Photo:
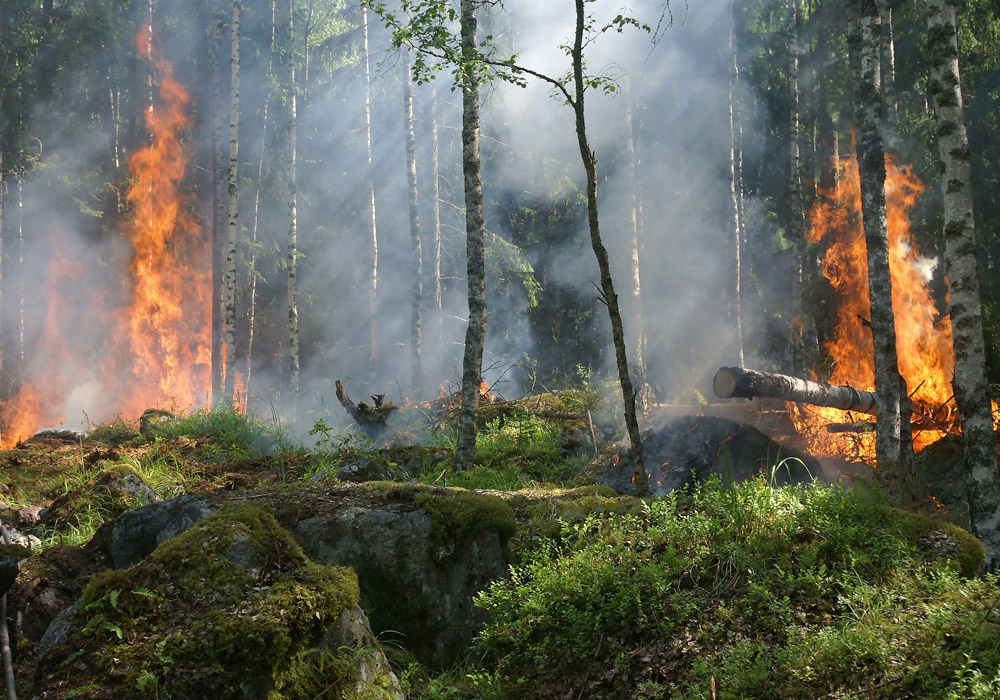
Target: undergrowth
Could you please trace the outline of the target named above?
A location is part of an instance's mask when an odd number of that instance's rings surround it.
[[[927,698],[976,697],[996,687],[1000,660],[1000,589],[995,576],[966,580],[948,545],[936,553],[904,527],[878,495],[819,485],[775,489],[757,478],[726,490],[715,480],[688,493],[653,500],[640,515],[592,518],[566,528],[557,542],[540,545],[507,581],[496,582],[476,602],[492,615],[478,642],[488,652],[497,687],[508,697],[709,698],[712,683],[718,700],[782,698],[914,697]]]

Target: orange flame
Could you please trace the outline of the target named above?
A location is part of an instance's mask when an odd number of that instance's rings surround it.
[[[954,406],[950,383],[953,362],[950,319],[939,315],[927,283],[928,270],[936,262],[922,257],[910,236],[908,217],[924,187],[909,167],[897,164],[892,157],[886,156],[886,198],[893,304],[896,328],[899,367],[912,397],[915,422],[953,424]],[[833,365],[828,381],[874,391],[873,341],[867,321],[870,315],[866,250],[862,223],[860,185],[856,159],[841,160],[839,186],[823,192],[810,212],[810,242],[824,241],[827,247],[821,270],[838,294],[837,323],[833,339],[824,347]],[[874,460],[874,434],[827,433],[821,429],[826,422],[844,422],[844,413],[836,409],[791,406],[799,431],[813,453],[822,456],[852,456]],[[914,448],[924,447],[943,433],[934,429],[914,432]]]
[[[50,359],[42,366],[29,368],[17,396],[0,407],[0,447],[7,447],[39,430],[65,421],[66,399],[80,381],[68,367],[96,366],[102,396],[109,404],[98,409],[134,418],[147,408],[172,406],[187,407],[203,402],[210,388],[210,248],[191,211],[190,197],[180,191],[188,159],[180,135],[190,128],[187,91],[174,77],[171,66],[154,51],[142,30],[135,40],[140,53],[151,58],[159,76],[158,99],[144,115],[150,142],[134,152],[129,161],[130,184],[125,192],[133,217],[121,227],[133,250],[125,282],[130,297],[120,308],[108,309],[109,291],[97,295],[88,313],[113,328],[103,338],[103,347],[89,349],[92,356],[65,337],[60,314],[69,313],[78,292],[65,282],[69,273],[81,276],[87,271],[60,258],[60,242],[51,244],[50,277],[46,290],[45,324],[40,341]]]

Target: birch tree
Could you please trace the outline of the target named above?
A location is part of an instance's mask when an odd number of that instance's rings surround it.
[[[365,183],[365,208],[369,254],[367,275],[369,324],[369,347],[368,380],[369,386],[374,386],[376,379],[378,357],[377,344],[377,299],[378,277],[378,241],[376,225],[376,205],[373,181],[373,164],[371,122],[371,88],[368,31],[368,5],[362,1],[362,59],[364,86],[364,123],[366,150]]]
[[[735,100],[734,93],[737,65],[734,32],[734,2],[730,2],[729,42],[730,62],[728,85],[729,167],[728,173],[729,187],[728,195],[730,212],[727,217],[733,248],[734,272],[733,307],[733,316],[736,338],[736,355],[740,367],[744,366],[744,343],[742,323],[742,249],[739,200],[738,195],[739,172],[737,166],[738,145],[735,124]]]
[[[247,312],[248,328],[245,363],[245,388],[248,404],[251,390],[253,355],[253,344],[255,333],[255,321],[258,273],[256,268],[258,245],[259,206],[262,187],[265,147],[267,138],[270,95],[265,93],[262,109],[261,142],[258,157],[255,185],[248,268],[248,308]],[[267,68],[265,75],[265,84],[271,84],[276,36],[276,0],[271,0],[270,4],[271,18]]]
[[[466,208],[466,245],[469,318],[464,348],[461,399],[456,446],[455,465],[460,471],[472,468],[476,442],[476,413],[480,396],[482,358],[486,332],[487,316],[485,293],[485,266],[484,229],[480,150],[479,86],[476,7],[474,0],[461,0],[461,76],[463,112],[462,121],[462,145],[464,185]]]
[[[225,270],[224,303],[225,307],[224,324],[225,346],[223,400],[230,406],[234,406],[236,331],[236,257],[238,222],[238,192],[237,188],[238,168],[240,52],[240,23],[241,7],[240,0],[233,0],[231,17],[230,92],[229,157],[227,177],[228,205]]]
[[[927,0],[931,89],[937,121],[936,131],[942,168],[942,187],[944,206],[945,259],[953,337],[954,373],[953,387],[962,425],[966,479],[972,531],[984,545],[988,570],[1000,568],[1000,480],[985,365],[985,356],[973,210],[969,146],[963,111],[956,30],[956,5],[954,0]]]
[[[293,403],[297,403],[299,391],[299,340],[297,294],[297,195],[296,172],[296,134],[297,128],[294,35],[293,19],[294,11],[294,0],[287,0],[286,62],[287,70],[286,96],[288,107],[287,140],[288,153],[287,168],[288,207],[288,224],[286,270],[286,286],[288,329],[289,344],[288,349],[288,371],[289,389]]]
[[[898,124],[898,105],[895,86],[895,53],[892,14],[892,9],[889,0],[879,0],[879,7],[882,29],[880,46],[881,52],[881,89],[884,106],[884,120],[883,131],[886,150],[891,153],[898,153],[899,147]]]
[[[409,221],[411,237],[411,272],[412,276],[411,299],[411,330],[410,337],[411,383],[414,396],[419,396],[422,391],[421,340],[423,281],[423,259],[419,220],[417,174],[415,148],[412,83],[410,76],[410,64],[407,56],[404,60],[403,86],[404,90],[404,127],[405,131]]]
[[[876,459],[880,475],[885,479],[891,496],[898,496],[897,486],[890,482],[901,471],[908,475],[912,472],[912,461],[904,464],[903,431],[909,431],[909,425],[903,425],[903,403],[907,398],[898,368],[894,317],[892,303],[884,184],[886,176],[881,129],[881,104],[879,84],[880,40],[880,19],[876,0],[848,0],[850,27],[848,43],[854,88],[853,107],[854,124],[857,135],[857,154],[861,184],[862,216],[867,252],[871,329],[874,348],[875,388],[877,403]]]
[[[211,0],[211,26],[208,49],[209,63],[211,137],[210,135],[212,192],[211,251],[212,287],[211,350],[212,405],[222,400],[224,379],[222,346],[223,340],[223,269],[221,251],[223,220],[222,193],[222,170],[220,150],[221,118],[221,47],[224,18],[222,10],[222,0]]]

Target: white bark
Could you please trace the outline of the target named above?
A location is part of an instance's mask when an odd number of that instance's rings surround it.
[[[937,117],[937,134],[943,173],[945,259],[952,324],[954,359],[954,391],[960,414],[964,439],[966,476],[972,529],[985,546],[987,568],[995,571],[1000,565],[1000,479],[986,374],[971,184],[970,152],[964,118],[959,71],[955,3],[948,0],[928,0],[928,44],[931,61],[931,89]]]
[[[288,211],[289,223],[287,242],[286,283],[289,342],[288,357],[289,389],[293,402],[297,402],[299,391],[299,339],[297,297],[297,224],[296,141],[297,123],[293,17],[294,11],[294,0],[288,0],[286,48],[287,69],[288,135],[288,169],[287,173],[288,193]]]
[[[404,124],[406,136],[406,146],[409,220],[411,237],[411,270],[412,276],[411,299],[411,324],[410,345],[411,367],[411,385],[414,396],[420,396],[422,388],[421,346],[423,258],[419,219],[417,177],[413,115],[413,102],[409,58],[404,61]]]
[[[227,405],[234,406],[236,334],[236,256],[238,225],[238,192],[237,188],[238,170],[240,50],[240,21],[241,9],[240,0],[233,0],[231,20],[231,39],[230,66],[231,70],[230,97],[229,158],[227,177],[228,207],[224,286],[224,331],[226,347],[225,357],[223,399]]]
[[[875,0],[850,0],[848,7],[851,19],[849,39],[850,60],[854,83],[854,122],[857,135],[857,152],[861,182],[862,216],[867,251],[871,324],[874,348],[875,387],[877,399],[876,459],[882,476],[887,479],[912,472],[912,459],[908,464],[905,459],[903,431],[909,431],[909,425],[903,425],[902,402],[906,400],[898,368],[889,265],[885,193],[885,167],[881,131],[881,105],[879,84],[880,54],[879,46],[880,20]],[[886,481],[891,496],[898,496],[897,484]]]
[[[377,342],[377,303],[378,281],[378,241],[376,223],[376,206],[373,182],[373,158],[372,154],[370,76],[367,6],[362,6],[362,61],[364,77],[364,119],[367,163],[365,172],[366,210],[368,230],[369,256],[367,276],[368,286],[369,326],[369,348],[368,381],[370,387],[375,385],[378,361]]]

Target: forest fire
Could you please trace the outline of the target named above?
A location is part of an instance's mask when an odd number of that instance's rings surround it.
[[[886,197],[892,283],[899,366],[910,393],[915,418],[927,429],[913,433],[916,450],[939,438],[944,433],[935,427],[951,428],[955,421],[955,407],[950,384],[953,363],[950,318],[940,315],[928,286],[929,272],[935,262],[922,257],[911,239],[908,217],[924,186],[911,170],[887,157]],[[839,301],[834,338],[824,346],[833,364],[827,381],[871,391],[874,387],[872,338],[867,320],[869,313],[866,252],[861,217],[861,202],[857,160],[842,160],[838,188],[823,192],[810,214],[810,242],[824,242],[826,251],[821,264],[823,274],[838,293]],[[837,409],[790,404],[798,430],[812,455],[860,457],[870,461],[874,458],[874,432],[829,433],[821,428],[828,423],[843,423],[845,414]]]
[[[67,398],[83,380],[70,367],[96,367],[89,381],[98,383],[105,409],[133,418],[149,407],[188,406],[204,401],[210,387],[210,250],[180,188],[188,160],[179,134],[190,127],[187,90],[173,77],[172,67],[152,50],[145,32],[140,31],[136,41],[139,52],[152,58],[159,79],[158,98],[144,116],[150,142],[135,151],[129,161],[129,184],[126,191],[130,218],[120,226],[132,249],[127,271],[120,273],[125,279],[103,281],[104,291],[96,295],[87,313],[106,328],[101,347],[82,348],[67,337],[59,316],[73,308],[78,292],[72,280],[91,272],[59,259],[60,243],[54,239],[45,294],[46,315],[40,341],[45,346],[47,362],[28,366],[18,395],[0,408],[0,446],[7,447],[39,430],[77,417],[65,415]],[[127,289],[125,302],[111,302],[121,288]]]

